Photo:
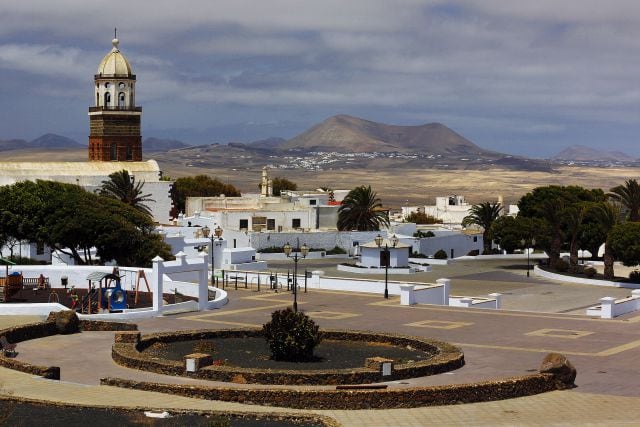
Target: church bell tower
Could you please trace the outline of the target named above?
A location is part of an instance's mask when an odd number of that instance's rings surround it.
[[[113,48],[102,60],[94,79],[95,105],[89,108],[90,129],[89,142],[89,161],[142,161],[141,124],[142,107],[135,107],[135,89],[136,77],[132,72],[130,64],[118,48],[119,40],[115,36],[112,42]]]

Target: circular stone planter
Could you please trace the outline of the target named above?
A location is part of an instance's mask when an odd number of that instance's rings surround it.
[[[387,345],[424,352],[425,359],[395,365],[389,360],[380,360],[374,349],[368,357],[366,367],[364,359],[359,366],[342,369],[305,369],[305,363],[300,363],[297,369],[273,369],[220,365],[216,365],[208,354],[190,355],[191,362],[159,358],[145,350],[155,345],[160,346],[182,341],[221,339],[230,338],[262,338],[261,329],[236,329],[234,330],[203,330],[153,334],[142,336],[116,334],[116,342],[112,349],[112,357],[116,363],[131,368],[165,374],[244,384],[247,383],[289,385],[318,385],[363,384],[433,375],[453,370],[464,365],[464,355],[459,348],[444,342],[400,335],[353,331],[325,330],[321,331],[324,340],[329,340]]]

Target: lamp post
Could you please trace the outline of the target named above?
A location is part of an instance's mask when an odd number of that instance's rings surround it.
[[[384,298],[388,300],[388,270],[390,262],[390,253],[388,243],[389,241],[385,242],[383,253],[385,254],[384,258],[385,274],[385,283]],[[379,233],[374,239],[374,241],[378,247],[378,248],[382,248],[383,239]],[[399,240],[394,233],[390,240],[393,247],[395,248]]]
[[[288,243],[284,245],[283,250],[287,257],[293,259],[294,263],[294,274],[293,293],[294,297],[293,308],[294,312],[297,312],[297,265],[299,260],[306,257],[309,253],[309,249],[304,243],[301,248],[299,244],[299,239],[297,239],[297,243],[295,249]]]
[[[521,239],[521,243],[527,253],[527,277],[530,277],[530,253],[529,248],[526,247],[527,240],[523,239]],[[534,238],[529,238],[529,242],[532,249],[534,247],[536,242]]]
[[[201,230],[204,237],[206,238],[210,238],[211,242],[211,247],[210,251],[211,259],[211,286],[215,286],[214,279],[215,281],[214,274],[215,267],[214,264],[214,246],[220,246],[221,237],[223,233],[223,231],[219,225],[214,230],[214,235],[210,235],[211,231],[209,227],[205,225]],[[215,242],[216,237],[218,241]]]

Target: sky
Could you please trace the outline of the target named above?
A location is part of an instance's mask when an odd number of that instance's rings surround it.
[[[546,0],[526,1],[500,0],[456,1],[382,0],[200,0],[172,1],[0,0],[0,139],[21,138],[30,140],[50,131],[86,142],[88,131],[87,110],[93,100],[93,76],[102,57],[110,51],[114,27],[118,28],[119,45],[137,76],[137,103],[143,107],[143,137],[172,137],[191,143],[249,141],[272,137],[290,138],[335,114],[346,114],[390,124],[411,125],[440,122],[484,148],[536,157],[550,156],[573,144],[622,151],[639,158],[640,108],[640,3],[636,0]]]

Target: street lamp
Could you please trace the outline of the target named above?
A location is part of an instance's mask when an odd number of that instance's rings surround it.
[[[529,248],[526,247],[527,240],[523,239],[521,239],[521,243],[527,253],[527,277],[530,277],[530,271],[529,273],[530,267],[530,253]],[[530,238],[529,242],[532,249],[535,245],[536,241],[535,242],[535,238]]]
[[[292,258],[294,262],[294,278],[293,291],[294,297],[293,308],[294,312],[297,312],[297,265],[299,260],[306,257],[309,253],[309,249],[304,243],[301,248],[299,244],[299,239],[297,239],[297,243],[294,249],[288,242],[284,245],[283,250],[285,254],[288,258]]]
[[[215,287],[214,278],[214,269],[215,271],[214,262],[214,246],[220,246],[221,242],[221,238],[223,231],[219,225],[214,230],[214,234],[210,235],[211,231],[209,227],[205,225],[201,230],[204,237],[206,238],[210,238],[211,242],[211,247],[210,251],[211,259],[211,285]],[[217,238],[217,242],[213,241]]]
[[[390,262],[390,254],[389,247],[387,242],[384,247],[383,253],[385,254],[384,258],[385,274],[385,285],[384,298],[388,300],[388,270]],[[380,249],[384,240],[379,233],[374,239],[375,243]],[[395,234],[389,239],[394,249],[397,245],[399,240]]]

